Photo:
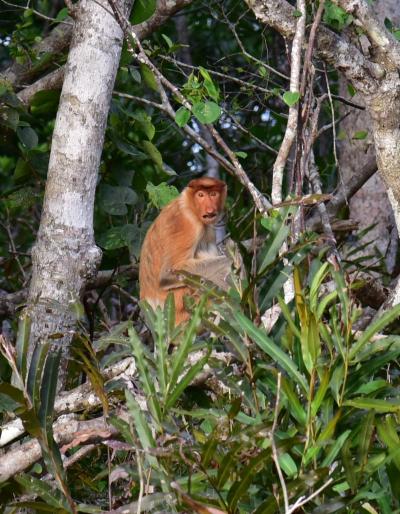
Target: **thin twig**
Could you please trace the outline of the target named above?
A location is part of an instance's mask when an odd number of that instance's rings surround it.
[[[283,175],[285,166],[296,135],[299,105],[298,102],[289,108],[289,117],[285,133],[273,168],[272,189],[271,195],[273,204],[282,202],[282,193]],[[305,4],[305,0],[298,0],[298,9],[301,13],[296,25],[296,32],[292,44],[291,61],[290,92],[295,93],[300,91],[300,80],[301,56],[305,33],[306,17]]]
[[[214,76],[219,77],[246,87],[262,92],[262,93],[270,95],[272,91],[263,87],[226,74],[213,70],[209,68],[205,68],[209,74]],[[178,66],[186,67],[186,68],[194,70],[198,70],[198,67],[183,62],[165,55],[161,54],[159,57]]]
[[[8,0],[1,0],[2,3],[6,5],[17,9],[28,10],[30,11],[39,17],[46,20],[47,21],[59,23],[68,25],[72,25],[72,23],[67,21],[60,21],[54,18],[47,16],[33,8],[29,6],[30,2],[29,1],[27,6],[17,5],[12,3],[7,1]]]
[[[120,11],[114,0],[108,0],[116,18],[122,29],[126,37],[129,51],[138,62],[147,66],[153,73],[157,81],[162,102],[163,108],[174,120],[175,112],[168,98],[165,88],[186,108],[191,112],[193,107],[180,91],[178,87],[171,83],[159,70],[148,57],[143,48],[140,41],[128,20]],[[229,161],[223,157],[209,144],[189,127],[185,125],[184,129],[191,137],[196,136],[197,139],[202,141],[201,146],[229,171],[236,176],[241,183],[246,187],[259,211],[265,216],[271,205],[265,197],[261,194],[250,180],[235,155],[212,125],[208,125],[211,133],[217,143],[224,151],[228,157]]]

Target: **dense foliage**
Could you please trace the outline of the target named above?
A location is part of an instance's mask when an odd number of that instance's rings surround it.
[[[186,278],[204,294],[187,325],[175,327],[172,296],[162,312],[138,303],[138,282],[120,270],[125,265],[135,271],[145,231],[162,207],[192,178],[205,173],[210,163],[203,148],[187,134],[186,126],[203,138],[205,125],[214,123],[258,189],[268,196],[271,186],[272,168],[287,122],[287,108],[300,100],[288,91],[288,49],[281,37],[259,25],[241,2],[227,0],[195,3],[167,22],[142,43],[149,58],[192,104],[192,113],[176,101],[174,120],[161,108],[156,78],[149,67],[136,64],[125,46],[114,90],[98,182],[94,221],[96,241],[103,251],[101,270],[113,270],[109,282],[87,292],[82,304],[74,303],[79,329],[74,339],[69,388],[78,386],[84,372],[101,401],[81,414],[88,421],[104,414],[114,431],[95,440],[90,453],[63,469],[61,453],[71,456],[87,443],[83,434],[60,453],[53,439],[53,411],[60,354],[48,354],[50,342],[38,347],[30,364],[25,359],[30,319],[20,320],[16,362],[11,347],[4,342],[1,365],[0,406],[4,423],[11,411],[22,418],[26,432],[39,440],[44,462],[1,483],[1,512],[14,512],[24,506],[37,512],[107,512],[129,503],[129,512],[277,513],[400,512],[398,401],[400,340],[395,334],[399,306],[366,324],[360,324],[364,308],[355,297],[362,284],[355,271],[373,272],[357,254],[357,233],[338,236],[338,248],[347,254],[340,266],[329,258],[331,249],[321,234],[304,230],[292,240],[291,221],[301,209],[303,221],[311,209],[295,199],[261,217],[237,179],[220,168],[221,177],[228,182],[226,227],[242,267],[228,295],[192,276]],[[30,249],[37,235],[54,124],[60,93],[53,90],[37,91],[27,107],[18,96],[18,88],[0,80],[0,293],[4,295],[26,290],[31,271]],[[12,65],[29,66],[30,78],[65,64],[67,49],[55,54],[37,49],[56,25],[67,21],[68,10],[59,2],[37,0],[33,9],[16,0],[17,6],[1,5],[0,69],[6,70]],[[316,161],[325,189],[332,190],[338,180],[332,132],[324,130],[315,145]],[[316,89],[334,98],[322,105],[320,125],[329,125],[340,112],[336,71],[317,69]],[[134,380],[104,380],[101,371],[132,355],[138,369]],[[349,16],[329,1],[322,21],[338,31],[350,23]],[[22,298],[14,315],[2,311],[3,333],[11,340],[16,333]],[[156,3],[137,1],[131,19],[134,24],[149,18]],[[296,170],[294,164],[284,186],[288,193],[296,192]],[[286,304],[283,287],[293,275],[295,298]],[[269,331],[260,321],[268,309],[279,317]],[[9,384],[11,374],[24,376],[28,370],[27,384]],[[372,270],[385,274],[383,259],[377,257]],[[361,141],[367,133],[347,135]],[[300,195],[313,192],[307,183]],[[48,472],[55,480],[42,480]]]

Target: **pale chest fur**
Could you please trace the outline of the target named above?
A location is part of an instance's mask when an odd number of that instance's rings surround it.
[[[200,240],[196,248],[194,257],[196,258],[203,259],[209,257],[214,257],[219,255],[219,253],[216,245],[215,226],[206,226],[203,237]]]

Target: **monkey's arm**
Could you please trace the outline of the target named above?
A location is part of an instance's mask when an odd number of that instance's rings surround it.
[[[212,282],[225,291],[229,289],[229,285],[226,280],[229,275],[232,263],[231,259],[225,256],[217,256],[213,257],[199,259],[193,258],[179,264],[172,269],[171,268],[162,272],[160,282],[161,287],[167,290],[179,288],[184,286],[178,275],[180,270],[186,271],[195,275],[198,275]]]

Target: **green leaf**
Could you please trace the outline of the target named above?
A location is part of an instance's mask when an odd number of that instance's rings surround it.
[[[60,91],[52,90],[44,90],[42,91],[38,91],[33,97],[30,103],[30,109],[33,114],[44,114],[48,115],[56,113],[59,102],[60,96]]]
[[[118,138],[114,137],[114,142],[118,149],[125,153],[126,153],[131,156],[134,160],[141,161],[147,160],[148,158],[147,154],[138,150],[136,146],[135,146],[131,143],[125,140]]]
[[[365,140],[368,135],[368,131],[358,131],[353,134],[352,139],[357,140]]]
[[[243,314],[239,311],[235,311],[233,315],[248,336],[252,338],[260,348],[272,358],[279,365],[295,380],[297,384],[301,386],[306,393],[308,390],[308,385],[303,375],[299,371],[296,365],[284,351],[280,348],[268,337],[266,333],[256,326]]]
[[[350,430],[346,430],[346,431],[339,435],[332,446],[328,453],[324,459],[321,465],[321,467],[329,467],[333,462],[336,458],[339,452],[348,438],[352,431]]]
[[[255,476],[262,470],[267,470],[267,462],[271,460],[271,449],[261,450],[258,456],[251,459],[248,465],[244,466],[241,470],[240,477],[231,487],[228,492],[228,496],[227,496],[229,508],[229,512],[235,512],[239,499],[248,494],[250,485],[253,481]]]
[[[14,109],[7,107],[3,107],[1,108],[0,109],[0,125],[6,126],[14,131],[16,131],[18,126],[19,120],[19,112]]]
[[[161,153],[159,151],[155,145],[149,141],[142,141],[142,144],[141,142],[143,148],[149,156],[156,166],[157,166],[162,169],[163,167],[163,161]]]
[[[165,409],[169,409],[173,407],[183,393],[186,388],[191,384],[194,379],[203,369],[209,358],[211,352],[211,348],[208,353],[201,359],[192,366],[189,369],[186,373],[177,384],[176,386],[168,396],[165,405]]]
[[[290,107],[294,106],[299,100],[300,98],[300,94],[299,92],[295,92],[287,91],[284,93],[282,98],[285,103]]]
[[[220,109],[219,105],[214,102],[210,101],[204,102],[198,102],[193,105],[192,111],[194,115],[201,123],[205,124],[209,124],[213,123],[218,120],[222,113],[221,109]]]
[[[133,79],[136,83],[141,84],[142,78],[140,73],[136,66],[128,66],[129,71]]]
[[[357,461],[363,468],[367,462],[368,458],[368,454],[371,444],[371,440],[375,427],[375,411],[371,410],[363,418],[360,424],[361,425],[358,440],[358,457]]]
[[[350,349],[349,354],[349,359],[352,360],[357,356],[362,349],[376,333],[380,332],[389,324],[397,319],[400,315],[400,303],[385,313],[377,320],[366,328],[362,334],[359,338],[353,345]]]
[[[100,247],[106,250],[113,250],[126,247],[127,245],[124,235],[123,226],[117,226],[111,228],[105,232],[100,234],[96,239]]]
[[[174,186],[171,186],[164,182],[161,183],[156,186],[149,182],[146,186],[146,190],[153,205],[159,209],[163,208],[165,206],[180,195],[178,191]]]
[[[347,84],[347,89],[349,94],[351,97],[355,96],[355,95],[357,92],[353,85],[350,83]]]
[[[174,45],[172,41],[167,35],[162,33],[161,35],[166,42],[169,49],[171,49]]]
[[[64,20],[68,17],[69,11],[67,7],[63,8],[58,12],[58,13],[56,17],[56,21],[60,22]]]
[[[29,342],[31,330],[31,318],[25,314],[22,314],[18,321],[18,331],[16,345],[16,360],[18,369],[24,381],[26,379],[27,365],[27,359]]]
[[[129,412],[132,417],[134,422],[134,426],[139,438],[141,444],[143,449],[154,448],[156,447],[156,443],[152,434],[151,429],[145,417],[145,416],[136,400],[130,391],[126,390],[125,392],[126,402]],[[157,459],[150,454],[146,452],[146,458],[152,466],[157,466]]]
[[[345,12],[342,8],[334,4],[332,1],[328,0],[325,4],[325,8],[323,20],[325,23],[340,31],[352,20],[352,17]]]
[[[37,146],[38,142],[38,137],[35,131],[30,127],[26,127],[20,128],[20,126],[17,130],[17,135],[19,139],[24,146],[29,149],[31,149]]]
[[[310,285],[310,310],[315,314],[317,311],[318,303],[318,297],[321,285],[327,274],[329,265],[328,263],[323,263],[315,274]]]
[[[378,413],[400,413],[400,400],[392,400],[390,401],[379,399],[363,397],[359,397],[344,402],[343,405],[353,407],[358,409],[369,410],[373,409]]]
[[[248,154],[247,153],[242,151],[237,151],[239,152],[235,152],[236,156],[237,156],[244,159],[246,158]]]
[[[203,313],[207,298],[203,296],[193,312],[188,325],[184,333],[183,338],[176,352],[172,355],[171,372],[169,379],[168,388],[170,390],[174,389],[178,382],[179,376],[183,373],[188,356],[193,344],[196,334],[196,332],[200,324],[201,316]]]
[[[302,16],[302,12],[300,11],[301,10],[295,9],[292,14],[293,17],[298,18]]]
[[[289,453],[281,453],[283,454],[279,454],[278,459],[280,465],[285,474],[290,478],[294,478],[297,474],[298,472],[296,464],[292,457],[291,457]]]
[[[152,70],[145,64],[141,63],[140,65],[140,69],[143,80],[148,87],[154,91],[158,92],[158,86],[156,78]]]
[[[101,184],[99,188],[98,195],[99,204],[103,211],[112,215],[125,215],[128,211],[126,205],[134,205],[138,202],[138,197],[135,191],[128,187],[124,186],[113,186],[106,184]]]
[[[65,511],[70,512],[70,508],[66,500],[61,493],[61,492],[50,485],[46,482],[26,474],[22,474],[18,475],[14,475],[14,479],[25,488],[29,492],[40,497],[49,505],[56,509],[62,509]]]
[[[191,115],[190,111],[185,107],[182,106],[176,111],[175,116],[175,120],[176,124],[180,127],[184,127],[190,119]]]
[[[154,13],[156,9],[157,4],[157,0],[135,0],[130,19],[131,23],[134,25],[141,23],[149,19]]]
[[[161,413],[161,407],[156,393],[155,382],[145,358],[143,344],[140,340],[134,328],[128,329],[129,340],[137,365],[139,377],[145,393],[148,406],[153,418],[158,424],[161,423],[162,414]]]

